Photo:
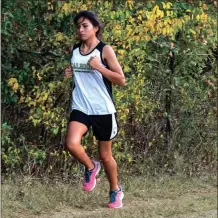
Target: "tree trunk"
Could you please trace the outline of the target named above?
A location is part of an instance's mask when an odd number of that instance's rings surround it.
[[[169,157],[171,152],[172,144],[172,129],[171,116],[172,96],[172,80],[174,72],[174,67],[175,53],[172,51],[170,51],[170,64],[169,69],[170,67],[169,82],[169,87],[167,91],[166,92],[166,102],[165,106],[166,112],[166,138],[167,152],[167,156]]]

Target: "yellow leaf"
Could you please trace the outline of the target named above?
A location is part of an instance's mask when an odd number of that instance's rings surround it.
[[[26,103],[32,100],[30,96],[28,96],[25,100]]]
[[[20,93],[23,94],[24,92],[24,88],[22,86],[20,89]]]
[[[21,96],[19,102],[19,103],[23,103],[25,99],[23,96]]]
[[[45,101],[46,99],[47,101],[48,96],[48,92],[47,94],[46,92],[42,99]]]
[[[38,80],[41,80],[42,78],[39,74],[38,72],[37,74]]]
[[[16,92],[19,86],[19,84],[17,82],[13,84],[12,88],[14,92]]]
[[[190,29],[190,32],[194,34],[195,36],[196,34],[196,32],[194,30]]]
[[[67,14],[70,12],[71,8],[71,4],[69,3],[65,3],[62,8],[62,9],[66,15]]]
[[[32,121],[34,125],[35,127],[38,122],[38,120],[34,119]]]
[[[124,65],[124,72],[129,72],[130,70],[129,66],[128,65]]]
[[[133,0],[127,0],[128,5],[129,4],[133,4]]]
[[[88,10],[87,6],[84,4],[83,4],[81,8],[81,10]]]
[[[58,41],[62,41],[63,39],[64,38],[62,33],[60,32],[59,31],[56,35],[56,40]]]
[[[157,5],[156,4],[152,10],[153,12],[157,12],[155,11],[159,10],[159,6]]]
[[[118,53],[122,55],[124,55],[125,51],[125,50],[120,49],[119,51],[118,49]]]
[[[129,8],[131,11],[133,8],[133,0],[127,0],[126,3],[126,5],[125,6]]]
[[[39,98],[41,94],[41,91],[38,89],[36,92],[36,98]]]
[[[142,16],[140,15],[139,14],[138,19],[142,21]]]
[[[8,81],[8,85],[11,86],[13,86],[14,83],[17,83],[17,79],[15,78],[10,78]]]
[[[165,28],[162,29],[162,34],[165,35],[166,35],[167,31],[167,29]]]
[[[119,36],[120,34],[121,36],[121,30],[115,30],[114,33]]]
[[[167,9],[171,8],[172,4],[173,3],[169,2],[167,4],[166,2],[166,7]]]
[[[146,22],[146,26],[148,27],[152,27],[153,26],[153,22],[150,20]]]
[[[208,17],[207,14],[203,13],[202,12],[201,19],[205,21],[206,21]]]
[[[157,17],[161,17],[161,19],[164,15],[164,12],[160,10],[157,10]]]
[[[53,83],[49,83],[48,86],[51,90],[52,89],[56,87],[55,86]]]
[[[28,104],[29,108],[32,104],[35,108],[36,105],[36,102],[32,101],[31,100]]]
[[[162,2],[161,2],[163,6],[164,10],[166,8],[166,4]]]
[[[146,35],[145,38],[146,41],[149,41],[151,39],[150,36]]]

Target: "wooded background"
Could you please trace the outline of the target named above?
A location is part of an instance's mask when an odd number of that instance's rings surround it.
[[[111,45],[114,49],[125,73],[127,84],[123,87],[114,86],[113,92],[118,113],[118,119],[120,128],[118,136],[113,143],[113,154],[120,167],[125,173],[144,174],[154,175],[163,172],[171,174],[182,173],[189,175],[214,171],[216,167],[216,144],[217,136],[216,132],[217,50],[217,22],[216,17],[217,1],[147,1],[119,0],[109,1],[71,0],[65,1],[43,0],[37,1],[11,0],[2,2],[2,75],[1,79],[2,101],[2,176],[8,176],[25,175],[72,178],[80,174],[80,164],[71,157],[64,147],[66,130],[70,111],[72,86],[73,81],[66,79],[63,72],[66,65],[70,63],[69,47],[76,42],[76,29],[72,22],[77,11],[89,9],[97,13],[104,25],[103,41]],[[96,141],[91,132],[84,138],[82,143],[91,156],[96,157],[98,153]]]

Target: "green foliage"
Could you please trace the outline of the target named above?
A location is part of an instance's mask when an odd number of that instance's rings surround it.
[[[6,1],[2,5],[2,80],[3,121],[2,131],[2,158],[4,170],[9,172],[20,171],[27,173],[41,175],[45,173],[52,174],[58,172],[72,175],[79,172],[79,168],[68,153],[64,149],[65,136],[70,108],[72,81],[65,79],[63,75],[63,70],[70,60],[69,47],[76,42],[73,18],[79,10],[86,9],[96,11],[105,25],[104,29],[103,40],[112,45],[124,70],[127,82],[126,87],[114,87],[114,93],[118,114],[120,129],[118,137],[114,141],[113,150],[116,160],[129,170],[128,166],[132,166],[134,172],[143,173],[147,170],[155,173],[163,169],[171,172],[181,170],[187,173],[196,172],[206,167],[213,169],[215,162],[215,139],[214,122],[216,79],[215,75],[217,51],[216,47],[217,41],[216,23],[214,11],[215,4],[178,2],[170,1],[118,1],[104,1],[104,3],[97,1],[24,1]],[[93,156],[97,156],[97,145],[92,133],[83,138],[83,143],[88,153]],[[169,120],[172,126],[171,144],[167,142],[166,120]],[[176,55],[173,72],[170,68],[172,54]]]
[[[2,137],[1,141],[2,149],[2,157],[3,167],[7,168],[6,169],[6,171],[11,171],[8,173],[11,173],[15,168],[22,160],[20,158],[20,149],[16,147],[11,137],[12,133],[12,129],[11,126],[6,123],[3,123],[2,126]]]

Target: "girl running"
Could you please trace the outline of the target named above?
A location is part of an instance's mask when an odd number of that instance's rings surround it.
[[[72,110],[69,121],[66,139],[66,146],[72,156],[85,166],[84,180],[83,185],[83,190],[87,192],[92,191],[96,185],[96,178],[101,168],[102,163],[110,184],[109,202],[108,206],[111,208],[119,208],[123,206],[122,201],[124,194],[121,188],[118,184],[117,177],[117,165],[112,155],[112,139],[116,137],[118,129],[116,118],[116,110],[113,102],[112,91],[112,83],[123,86],[125,83],[125,78],[121,67],[111,46],[107,45],[101,41],[100,36],[102,29],[102,25],[96,14],[90,11],[81,11],[74,17],[74,22],[77,27],[77,32],[80,42],[72,47],[71,67],[65,68],[65,76],[70,79],[74,74],[74,87],[72,93]],[[100,161],[90,159],[81,144],[81,139],[92,126],[93,133],[98,141],[98,146]]]

